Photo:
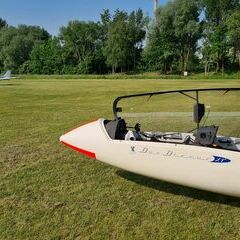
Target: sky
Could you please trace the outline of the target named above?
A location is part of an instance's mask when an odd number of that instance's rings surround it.
[[[154,0],[84,0],[0,0],[0,17],[7,21],[9,25],[17,26],[18,24],[37,25],[42,27],[48,31],[51,35],[57,35],[58,31],[61,26],[67,26],[68,21],[72,20],[93,21],[98,21],[100,18],[100,14],[103,9],[108,9],[112,12],[118,8],[125,11],[130,12],[139,8],[141,8],[145,14],[151,17],[153,16],[153,12]],[[164,5],[168,0],[159,0],[159,5]]]

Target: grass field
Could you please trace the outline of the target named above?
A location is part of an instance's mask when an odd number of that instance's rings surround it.
[[[240,203],[239,199],[193,189],[151,179],[124,171],[86,158],[59,144],[59,136],[67,130],[84,123],[101,117],[112,118],[112,100],[119,95],[139,92],[172,89],[207,87],[240,87],[240,81],[228,79],[210,79],[206,80],[190,79],[169,80],[159,79],[85,79],[30,77],[25,77],[7,82],[0,82],[0,239],[165,239],[225,239],[230,240],[240,239]]]

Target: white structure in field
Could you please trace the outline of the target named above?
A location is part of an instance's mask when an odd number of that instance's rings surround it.
[[[0,75],[0,80],[9,80],[17,77],[12,77],[11,75],[11,71],[9,70],[7,71],[6,72],[6,73],[1,76]]]

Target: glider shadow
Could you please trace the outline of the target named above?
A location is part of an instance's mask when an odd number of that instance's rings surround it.
[[[240,207],[240,199],[236,197],[233,197],[215,193],[209,192],[202,190],[200,190],[189,187],[179,185],[154,179],[133,173],[122,170],[119,170],[115,173],[120,177],[140,185],[160,191],[176,195],[180,195],[192,198],[197,200],[201,200],[218,203],[222,204],[229,205],[236,207]]]

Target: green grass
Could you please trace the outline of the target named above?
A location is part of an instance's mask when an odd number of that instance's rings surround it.
[[[119,95],[139,92],[186,88],[211,87],[239,87],[240,80],[182,79],[178,80],[150,79],[133,80],[129,79],[76,79],[56,77],[25,76],[24,79],[17,79],[7,82],[0,82],[0,239],[175,239],[240,239],[240,199],[197,190],[155,180],[127,172],[84,157],[59,144],[59,136],[67,130],[88,121],[102,117],[111,118],[112,100]]]

